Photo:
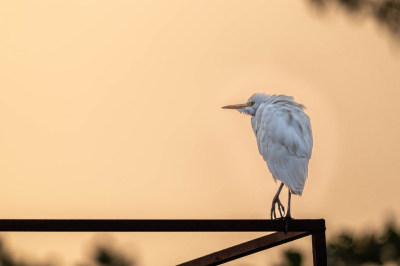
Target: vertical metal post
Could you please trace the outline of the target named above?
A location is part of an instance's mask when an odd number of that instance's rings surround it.
[[[323,230],[318,230],[314,232],[313,231],[312,238],[313,260],[313,265],[316,266],[327,266],[327,253],[326,246],[325,229]]]

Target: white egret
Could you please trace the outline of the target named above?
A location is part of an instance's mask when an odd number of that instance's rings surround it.
[[[232,109],[236,109],[241,113],[246,114],[251,116],[251,124],[257,141],[258,149],[263,158],[266,162],[271,173],[275,181],[280,180],[281,184],[272,202],[271,213],[271,219],[277,219],[275,207],[277,205],[281,218],[279,219],[284,219],[285,209],[280,200],[279,195],[284,185],[288,186],[288,205],[286,217],[286,231],[289,218],[291,220],[290,208],[291,194],[300,195],[301,197],[308,174],[308,164],[311,157],[313,142],[311,126],[308,115],[304,113],[304,105],[295,102],[291,96],[279,95],[270,95],[262,93],[256,93],[250,97],[246,103],[226,106],[221,108]]]

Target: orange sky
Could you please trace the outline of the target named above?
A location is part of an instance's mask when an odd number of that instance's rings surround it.
[[[224,105],[244,102],[255,92],[291,95],[307,106],[314,134],[314,146],[307,183],[302,197],[293,197],[291,214],[296,218],[323,218],[327,220],[328,236],[343,227],[362,229],[379,226],[390,214],[400,219],[399,201],[400,139],[399,110],[400,60],[387,36],[373,21],[355,22],[341,12],[331,12],[325,17],[318,16],[304,1],[170,1],[160,0],[138,1],[44,1],[8,1],[0,4],[0,116],[2,123],[0,134],[0,182],[1,218],[119,218],[264,219],[269,217],[270,203],[278,187],[273,181],[266,164],[259,155],[249,118],[233,111],[219,109]],[[114,235],[119,242],[134,246],[143,265],[173,265],[257,237],[263,234],[172,234],[129,233]],[[44,258],[62,256],[64,265],[69,265],[81,257],[82,247],[92,238],[92,234],[4,233],[11,246]],[[260,265],[279,260],[277,251],[267,251],[226,265]],[[293,243],[310,251],[309,239]],[[286,206],[287,189],[280,196]]]

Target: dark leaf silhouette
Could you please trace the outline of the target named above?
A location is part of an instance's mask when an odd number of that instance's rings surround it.
[[[331,266],[381,265],[387,263],[391,263],[391,265],[400,265],[400,234],[393,222],[388,222],[384,228],[384,229],[379,232],[366,232],[361,235],[355,235],[349,231],[343,232],[331,238],[327,243],[328,265]],[[276,266],[300,266],[302,262],[302,253],[294,250],[288,250],[283,253],[283,262]]]
[[[280,264],[276,265],[277,266],[301,266],[302,264],[302,256],[300,252],[292,250],[288,250],[283,253],[284,261],[284,262]]]
[[[400,0],[335,0],[308,0],[312,5],[317,6],[321,11],[331,6],[337,5],[342,7],[350,13],[348,14],[359,14],[374,18],[378,22],[392,34],[396,39],[400,41]]]

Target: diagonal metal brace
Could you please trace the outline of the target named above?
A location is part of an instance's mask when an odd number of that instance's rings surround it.
[[[206,266],[218,265],[264,250],[298,239],[313,234],[309,231],[307,232],[289,232],[285,235],[283,232],[279,232],[264,236],[241,244],[207,255],[184,263],[177,265],[180,266]]]

